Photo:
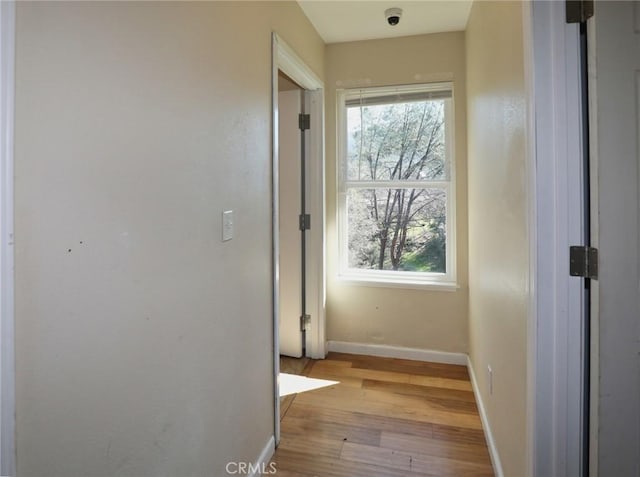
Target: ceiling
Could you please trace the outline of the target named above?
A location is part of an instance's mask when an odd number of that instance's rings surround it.
[[[472,0],[425,0],[403,1],[373,0],[346,1],[326,0],[298,0],[299,4],[308,18],[326,43],[332,43],[414,35],[450,31],[459,31],[465,29],[471,6]],[[402,8],[403,12],[399,24],[393,27],[388,24],[384,14],[385,10],[392,7]]]

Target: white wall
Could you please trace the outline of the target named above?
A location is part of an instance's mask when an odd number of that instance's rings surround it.
[[[521,2],[482,1],[473,4],[466,32],[467,64],[469,215],[469,303],[470,357],[497,446],[505,476],[526,476],[526,440],[527,326],[529,291],[529,253],[528,208],[525,147],[525,96],[522,15]],[[493,369],[493,390],[491,394],[487,370],[488,365]]]
[[[19,476],[220,476],[229,460],[255,460],[273,432],[271,240],[271,30],[276,30],[319,75],[323,75],[324,45],[295,3],[118,3],[26,3],[18,3],[17,17],[15,194],[16,222],[17,463]],[[235,239],[220,242],[222,209],[235,211]]]

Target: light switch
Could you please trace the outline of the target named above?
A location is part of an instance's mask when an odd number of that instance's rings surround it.
[[[222,216],[222,241],[228,241],[233,238],[234,230],[234,222],[233,213],[232,209],[227,211],[223,211]]]

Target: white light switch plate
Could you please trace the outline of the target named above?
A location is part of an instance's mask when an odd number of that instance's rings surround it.
[[[223,211],[222,216],[222,241],[228,241],[232,239],[234,234],[234,219],[232,209],[227,211]]]

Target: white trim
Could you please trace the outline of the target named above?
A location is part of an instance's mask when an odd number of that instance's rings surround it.
[[[535,477],[536,429],[535,415],[536,403],[536,381],[535,377],[537,353],[537,340],[536,331],[538,326],[536,297],[537,247],[536,166],[536,131],[535,124],[534,55],[532,2],[524,2],[522,10],[523,34],[523,49],[525,76],[526,114],[525,149],[526,161],[528,225],[529,249],[529,288],[527,322],[527,368],[526,420],[526,447],[525,464],[527,477]]]
[[[280,313],[279,294],[280,290],[279,269],[279,142],[278,125],[279,121],[278,102],[278,59],[279,51],[275,33],[272,38],[272,276],[273,286],[272,299],[273,345],[274,393],[273,397],[274,403],[274,445],[278,445],[280,438],[280,412],[279,379],[280,367],[279,351],[280,347],[279,338],[279,317]]]
[[[499,455],[488,417],[477,382],[471,360],[467,355],[467,366],[471,381],[472,386],[480,416],[484,431],[494,471],[496,477],[504,477],[501,461]]]
[[[529,330],[535,333],[527,342],[536,348],[528,352],[535,357],[534,369],[527,369],[533,376],[534,408],[533,441],[530,445],[533,475],[558,476],[581,475],[581,425],[580,404],[582,397],[582,343],[581,324],[583,313],[584,290],[582,280],[568,275],[569,245],[583,245],[583,208],[581,114],[579,46],[579,26],[565,23],[564,2],[532,2],[533,72],[533,106],[535,110],[535,189],[533,194],[536,222],[531,232],[536,247],[535,278],[532,284],[535,295],[535,323],[530,323]]]
[[[467,366],[467,355],[463,353],[456,353],[424,349],[362,343],[335,341],[328,341],[328,351],[351,354],[395,358],[447,364],[463,365]]]
[[[457,213],[457,187],[456,134],[456,119],[455,115],[456,93],[452,83],[451,90],[452,97],[449,102],[445,102],[445,144],[447,151],[449,175],[449,186],[447,200],[446,249],[446,275],[449,279],[443,281],[450,285],[457,283],[458,272],[458,268]]]
[[[454,292],[460,290],[460,285],[454,282],[453,283],[438,281],[429,281],[427,280],[413,281],[409,279],[399,280],[395,277],[376,278],[370,275],[359,276],[359,273],[346,273],[337,277],[337,280],[341,285],[386,288],[416,289],[429,291],[444,292]]]
[[[324,91],[320,82],[317,89],[311,91],[307,90],[305,95],[307,100],[306,109],[310,113],[311,127],[308,145],[308,167],[306,176],[307,210],[311,217],[311,229],[307,231],[306,290],[307,313],[311,315],[311,322],[306,334],[306,356],[315,359],[323,359],[326,354],[326,292],[325,265],[326,261],[325,240],[325,226],[326,222],[325,209],[324,110]]]
[[[451,185],[449,181],[434,180],[424,181],[385,180],[370,181],[352,180],[348,180],[343,183],[345,188],[361,188],[365,189],[374,188],[378,189],[381,188],[417,188],[440,189],[447,191]]]
[[[272,38],[276,54],[275,58],[277,67],[301,87],[306,90],[311,90],[322,89],[324,86],[322,81],[304,62],[295,52],[277,33],[273,33]]]
[[[248,476],[253,477],[259,477],[264,475],[268,475],[270,470],[269,463],[271,459],[275,452],[275,440],[273,436],[271,436],[255,462],[252,467],[254,471]],[[264,474],[263,474],[262,470],[265,470]]]
[[[311,315],[311,323],[306,334],[306,357],[321,359],[326,355],[326,325],[325,232],[326,219],[324,206],[325,174],[324,141],[324,83],[306,64],[285,41],[274,32],[272,35],[274,60],[273,73],[276,80],[279,69],[305,90],[305,109],[311,117],[311,125],[307,147],[308,162],[310,166],[306,175],[307,211],[311,216],[312,224],[307,236],[307,297],[307,313]],[[273,84],[274,90],[274,110],[277,110],[277,81]],[[277,133],[277,115],[274,119],[274,137]],[[277,149],[274,149],[274,164],[277,164]],[[277,314],[274,314],[274,322],[277,328]],[[278,230],[274,223],[274,232]],[[275,258],[280,252],[278,248]],[[277,144],[276,137],[273,144]]]
[[[2,285],[0,292],[0,472],[1,476],[15,476],[15,386],[14,301],[14,199],[13,191],[14,179],[13,165],[14,161],[14,90],[15,60],[15,1],[0,2],[0,180],[0,234],[0,281]]]

